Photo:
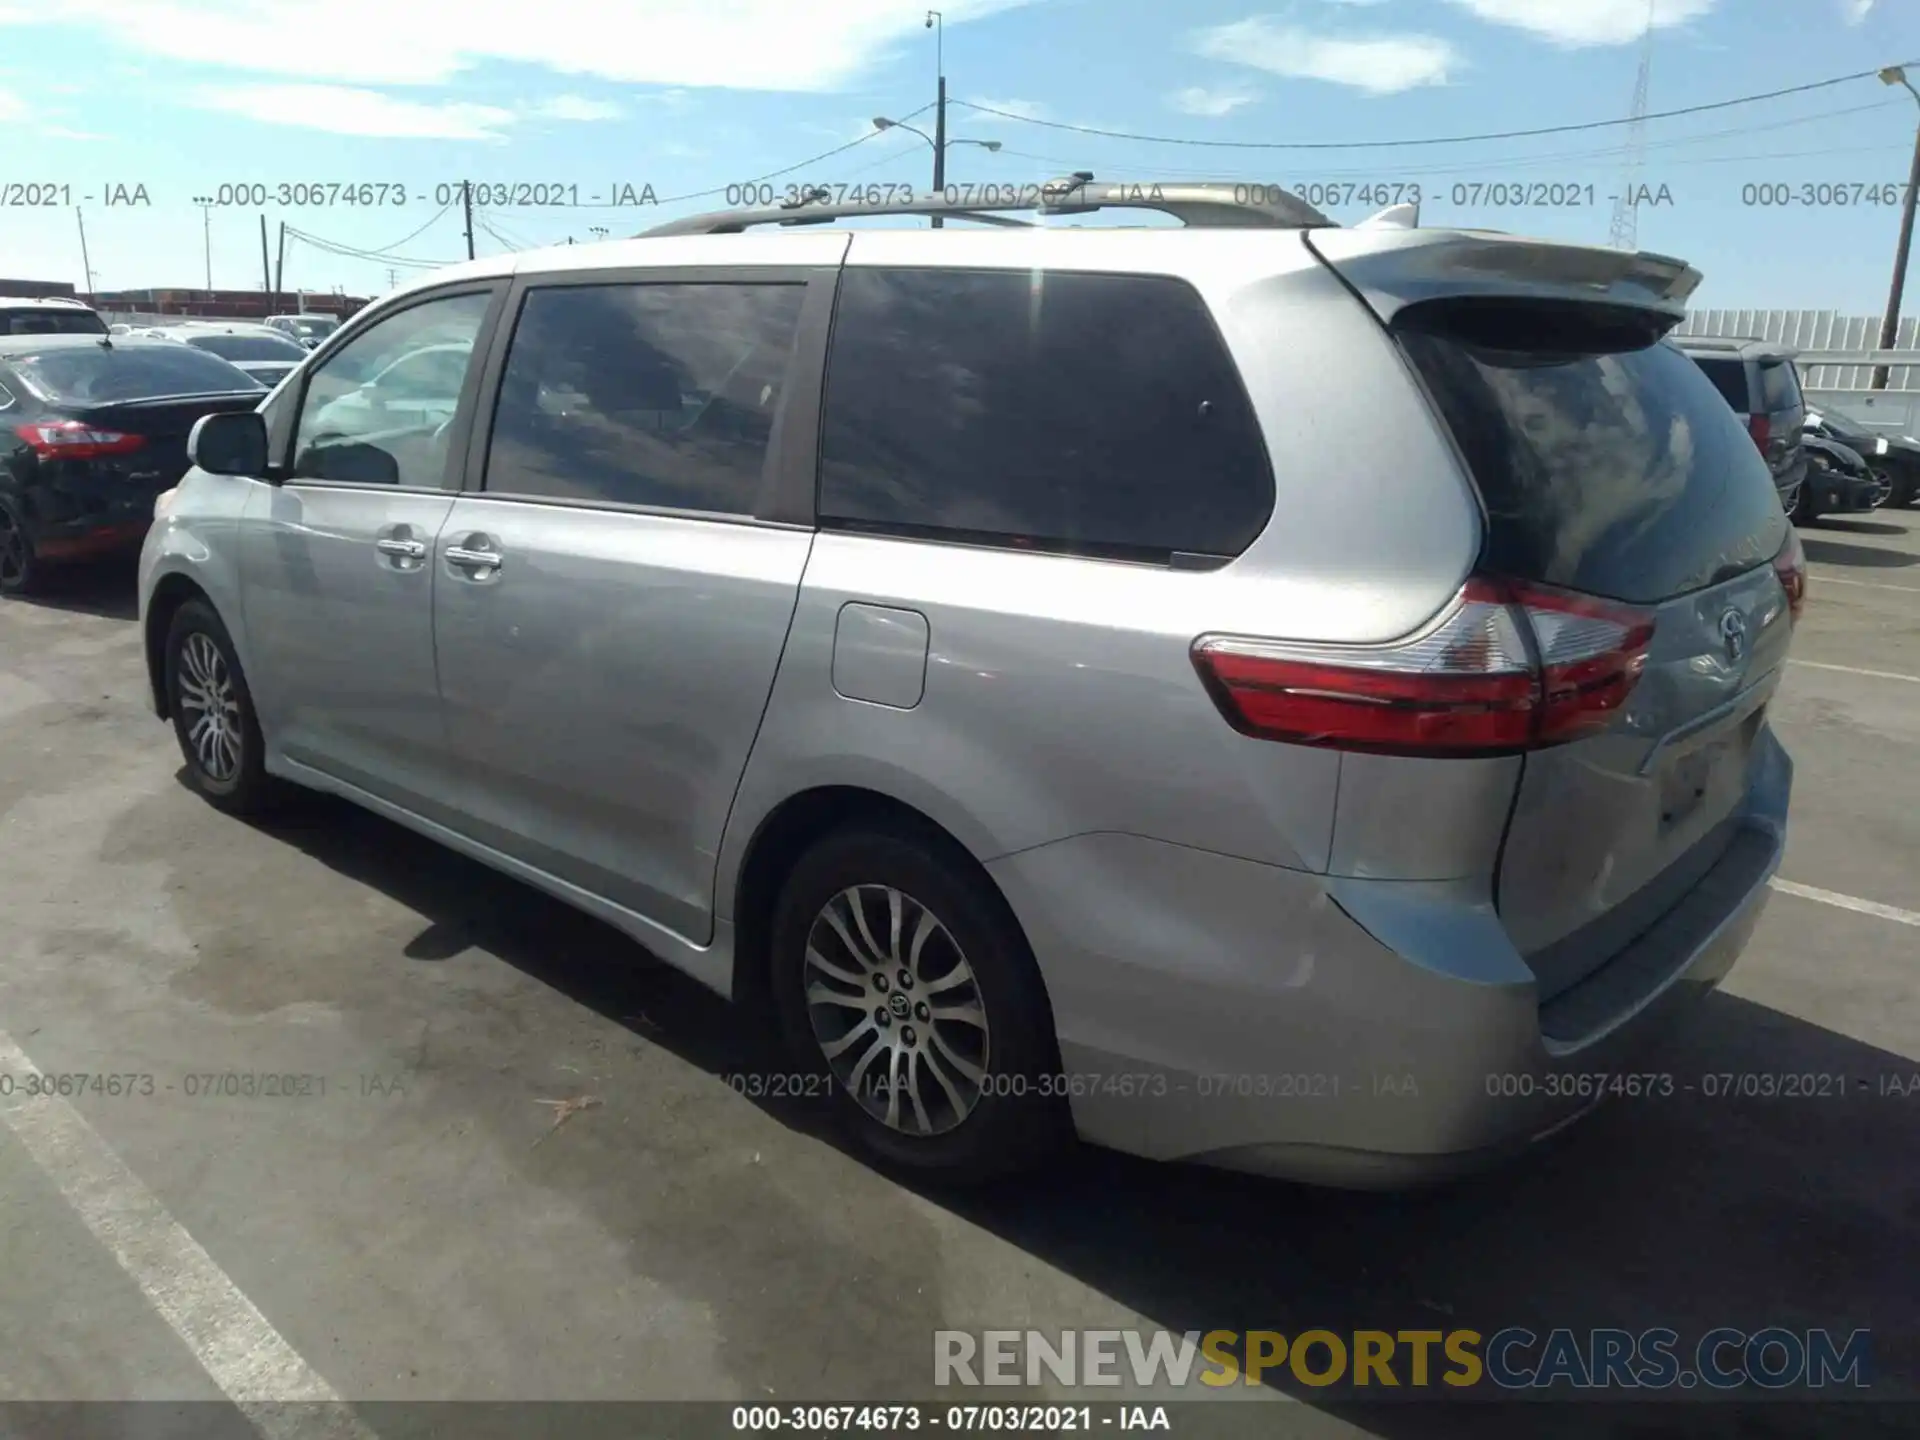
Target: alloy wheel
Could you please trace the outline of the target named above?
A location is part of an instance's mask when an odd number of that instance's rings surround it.
[[[838,1081],[865,1111],[888,1128],[910,1136],[935,1136],[956,1129],[977,1107],[988,1079],[990,1057],[988,1017],[973,969],[946,925],[926,906],[893,886],[859,885],[838,892],[819,911],[808,933],[804,972],[808,1013],[815,1039]]]
[[[240,704],[226,660],[214,640],[203,631],[194,631],[185,638],[179,654],[179,696],[188,739],[199,767],[208,778],[221,783],[232,781],[240,771],[242,728]]]

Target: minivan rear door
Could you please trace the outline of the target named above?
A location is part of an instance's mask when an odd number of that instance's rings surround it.
[[[1771,561],[1790,536],[1767,470],[1740,421],[1696,366],[1665,340],[1692,273],[1675,261],[1516,242],[1507,250],[1473,237],[1437,236],[1408,255],[1355,254],[1356,286],[1393,330],[1480,493],[1486,514],[1482,572],[1563,588],[1641,612],[1655,627],[1643,674],[1610,725],[1594,737],[1527,753],[1500,861],[1495,899],[1505,927],[1538,976],[1542,1001],[1573,985],[1645,931],[1707,874],[1733,841],[1753,749],[1786,654],[1792,618]],[[1395,260],[1408,260],[1409,283],[1394,282]]]

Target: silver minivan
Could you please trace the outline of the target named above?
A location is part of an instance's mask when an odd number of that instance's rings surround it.
[[[1558,1129],[1606,1097],[1672,1095],[1677,1079],[1648,1037],[1725,974],[1753,929],[1782,849],[1792,768],[1768,721],[1806,583],[1802,556],[1759,453],[1708,379],[1666,339],[1700,275],[1670,258],[1377,221],[1341,228],[1291,197],[1205,185],[1093,185],[1085,175],[1028,201],[1029,221],[932,199],[859,212],[944,216],[945,228],[852,224],[828,206],[696,217],[631,240],[489,258],[436,273],[358,314],[256,413],[202,421],[188,478],[161,500],[141,563],[141,610],[155,711],[176,727],[190,784],[224,810],[251,812],[291,785],[336,793],[601,917],[780,1032],[767,1092],[821,1096],[879,1158],[968,1178],[1041,1160],[1073,1136],[1131,1152],[1339,1185],[1398,1185],[1478,1165]]]

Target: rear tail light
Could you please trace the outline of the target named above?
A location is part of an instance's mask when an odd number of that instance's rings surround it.
[[[129,453],[138,449],[147,442],[144,436],[91,427],[78,420],[22,424],[14,430],[40,457],[48,459],[85,459]]]
[[[1805,602],[1808,576],[1803,546],[1797,531],[1790,527],[1787,540],[1773,559],[1773,568],[1785,593],[1792,621],[1796,623],[1801,616]]]
[[[1749,417],[1748,428],[1751,437],[1762,455],[1766,453],[1771,437],[1770,417],[1764,414],[1756,414]]]
[[[1649,611],[1531,584],[1473,578],[1439,620],[1412,639],[1380,647],[1304,645],[1224,637],[1203,637],[1193,645],[1193,662],[1224,717],[1244,735],[1338,749],[1409,755],[1486,755],[1566,743],[1608,728],[1644,670],[1654,627]]]

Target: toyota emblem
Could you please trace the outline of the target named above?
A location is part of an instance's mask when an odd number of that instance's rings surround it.
[[[1738,662],[1746,652],[1747,625],[1744,615],[1738,610],[1730,609],[1723,614],[1719,623],[1720,633],[1729,662]]]

